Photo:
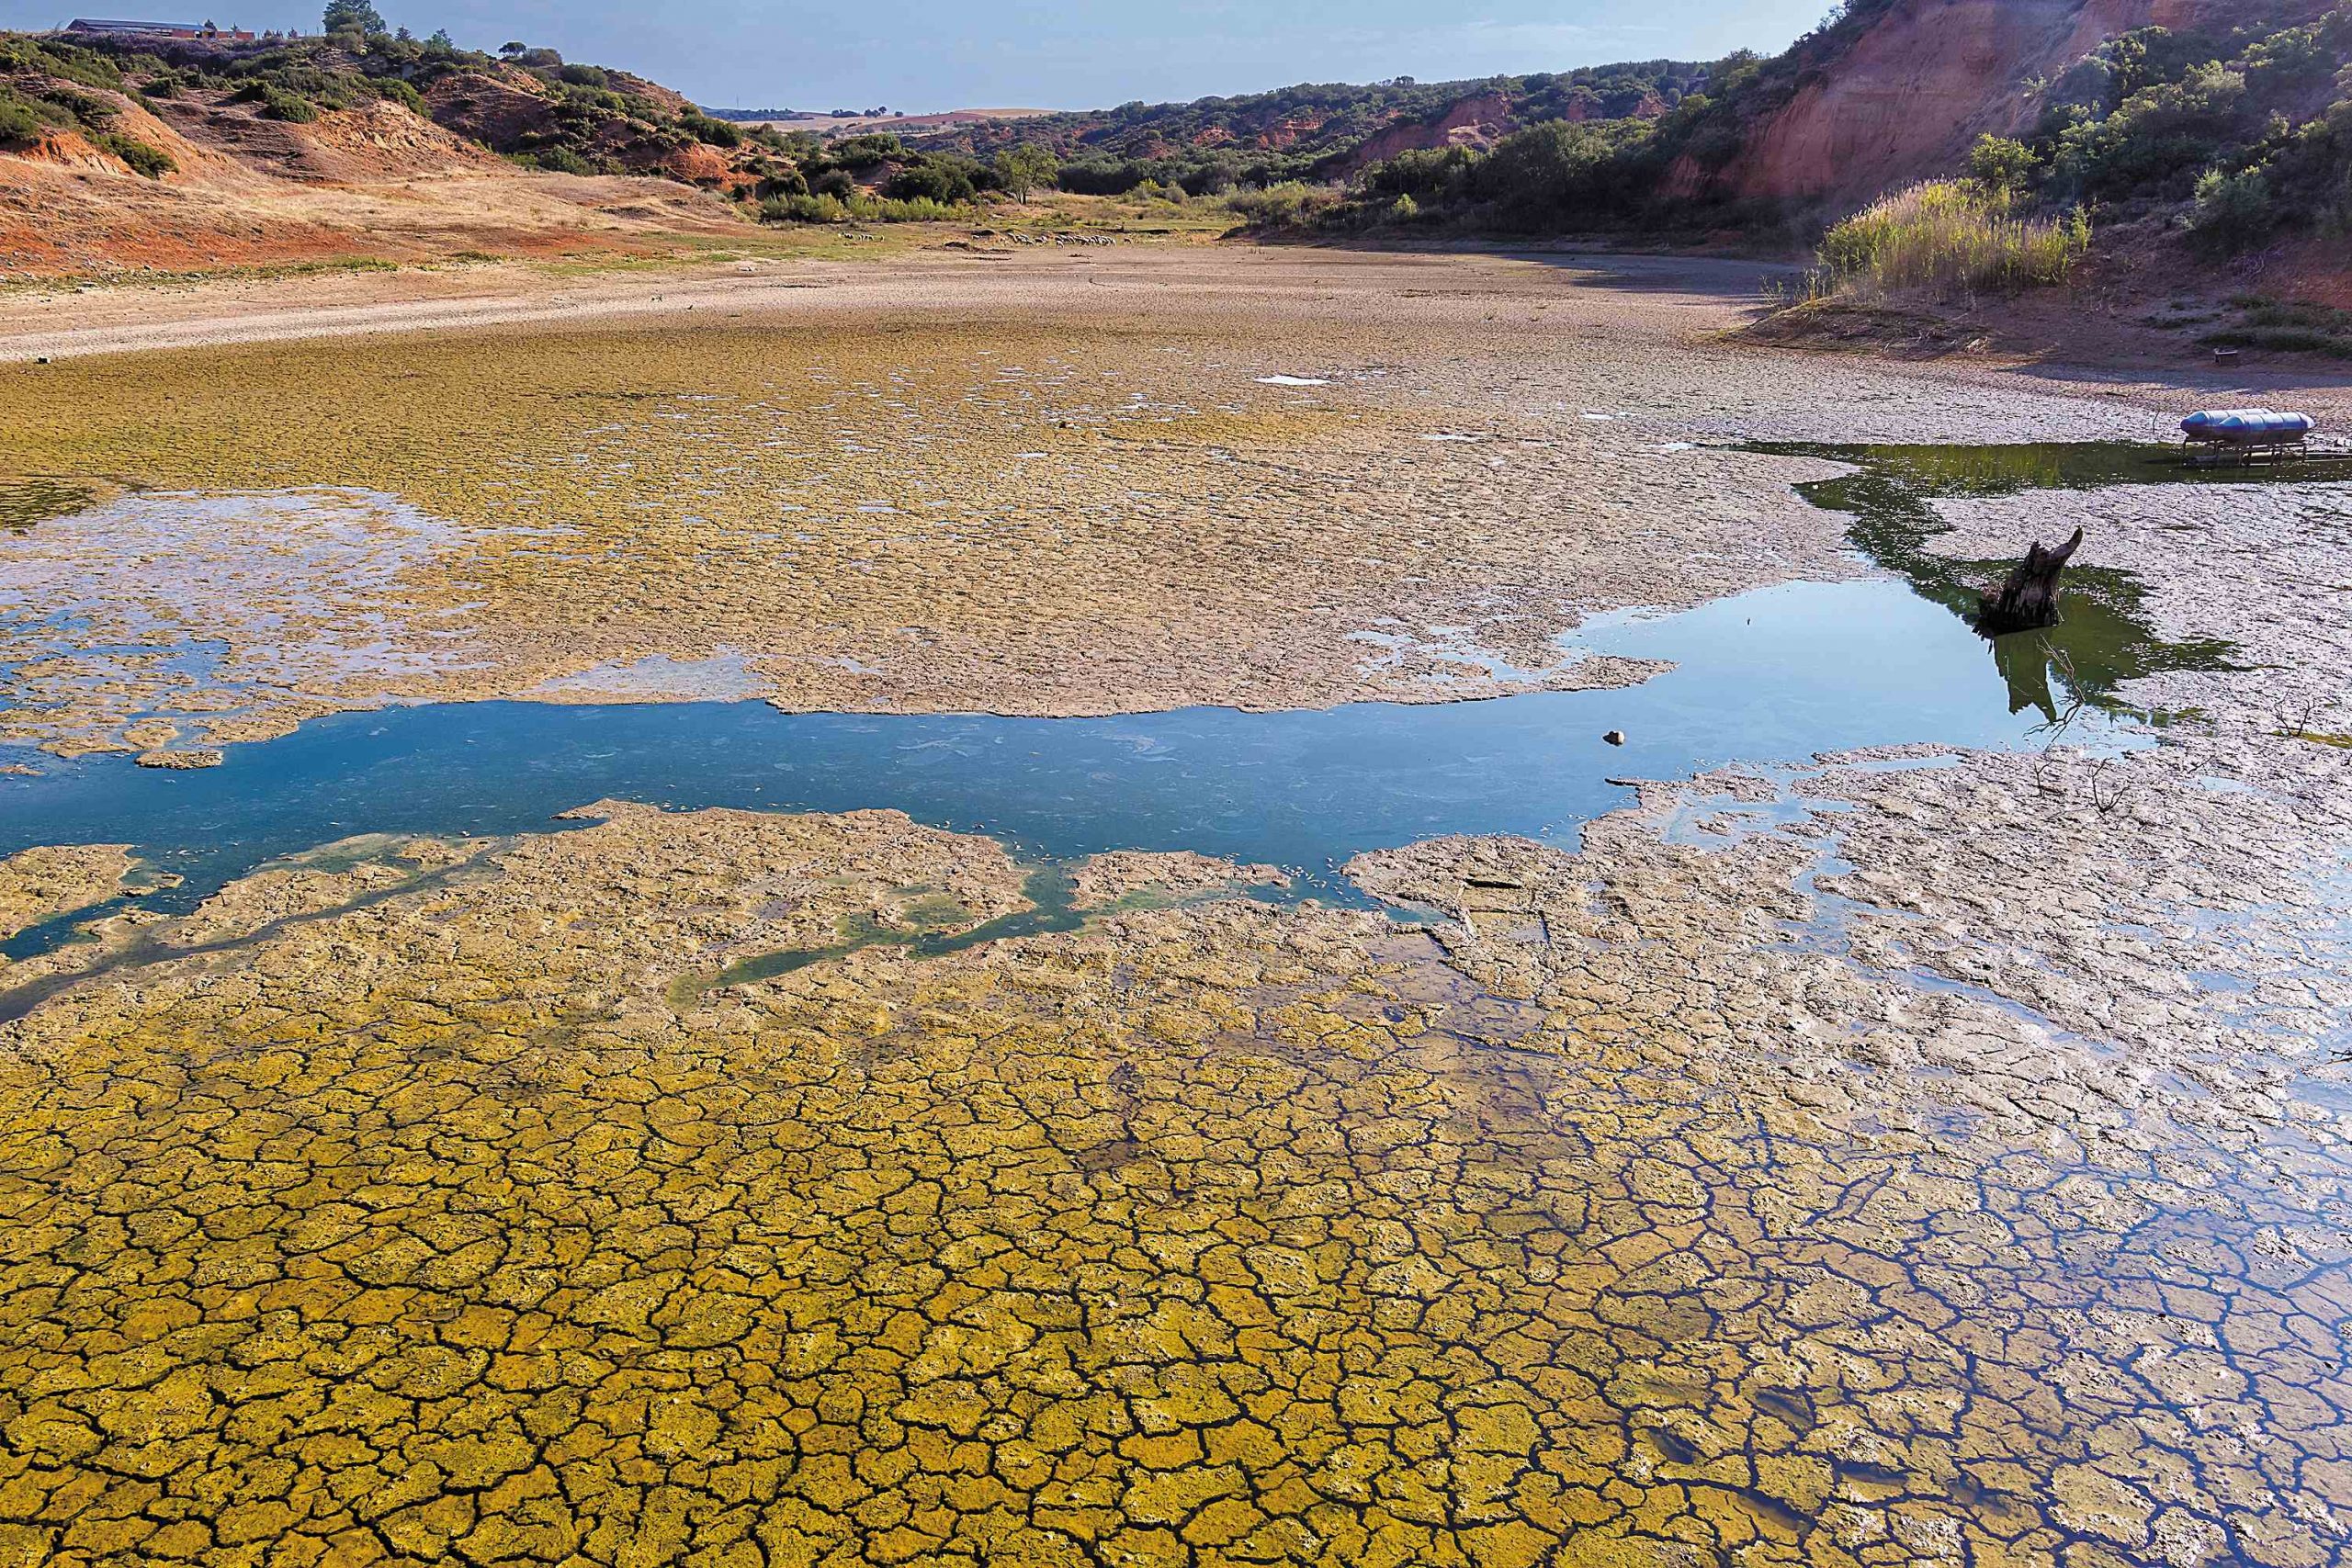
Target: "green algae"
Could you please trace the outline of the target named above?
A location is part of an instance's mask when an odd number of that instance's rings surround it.
[[[2188,465],[2178,447],[2131,443],[2025,443],[2007,445],[1843,445],[1811,443],[1756,443],[1744,448],[1767,455],[1805,457],[1853,465],[1857,472],[1795,487],[1811,504],[1851,515],[1849,536],[1873,563],[1901,574],[1923,595],[1973,618],[1981,591],[2001,580],[2014,561],[1955,559],[1932,551],[1927,541],[1948,530],[1933,504],[1939,500],[2156,484],[2276,484],[2352,479],[2352,464],[2323,458],[2251,468],[2206,468]],[[2175,671],[2231,670],[2233,645],[2220,638],[2165,639],[2156,632],[2144,607],[2145,588],[2133,574],[2118,569],[2076,566],[2064,577],[2060,626],[1988,639],[2017,710],[2034,707],[2054,720],[2075,702],[2115,711],[2135,711],[2117,694],[2132,680]],[[2145,714],[2154,723],[2179,716]]]
[[[718,971],[689,974],[673,984],[666,994],[673,1008],[695,1007],[711,989],[771,980],[873,948],[896,948],[920,959],[939,958],[991,943],[1044,934],[1081,931],[1109,915],[1153,913],[1182,908],[1209,897],[1276,891],[1273,887],[1236,884],[1204,892],[1179,893],[1154,887],[1134,888],[1099,905],[1078,905],[1071,868],[1058,863],[1028,868],[1022,891],[1030,907],[968,926],[969,912],[951,898],[935,896],[907,905],[904,924],[888,923],[865,911],[844,915],[837,924],[839,942],[822,946],[774,951],[735,960]]]
[[[96,500],[97,491],[89,484],[42,477],[21,477],[0,479],[0,531],[22,530],[51,517],[63,515],[84,509]]]
[[[1073,908],[1071,877],[1064,868],[1049,866],[1032,870],[1023,880],[1023,895],[1032,908],[995,918],[957,933],[916,922],[904,926],[888,926],[863,916],[845,917],[844,941],[827,947],[765,953],[737,961],[721,971],[714,984],[724,986],[768,980],[872,946],[900,946],[918,957],[938,957],[997,941],[1080,928],[1088,912]]]

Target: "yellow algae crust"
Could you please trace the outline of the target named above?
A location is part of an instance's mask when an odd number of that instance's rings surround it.
[[[922,961],[883,949],[670,1006],[679,976],[885,900],[918,875],[982,907],[1011,896],[1003,851],[875,812],[838,818],[598,807],[581,830],[441,853],[464,874],[308,920],[368,875],[363,844],[268,875],[197,919],[216,949],[85,981],[8,1024],[1,1066],[0,1546],[12,1561],[649,1562],[1486,1564],[1705,1558],[1797,1563],[2129,1561],[2231,1532],[2259,1562],[2316,1562],[2340,1543],[2324,1511],[2342,1379],[2313,1365],[2342,1307],[2327,1296],[2324,1225],[2215,1185],[2210,1163],[2130,1154],[2091,1163],[1950,1125],[1948,1085],[1788,1069],[1787,1020],[1825,1039],[1886,1001],[1880,985],[1828,986],[1816,955],[1733,953],[1724,887],[1758,866],[1679,852],[1555,865],[1504,842],[1421,852],[1387,871],[1427,896],[1521,879],[1521,905],[1563,923],[1525,1000],[1473,978],[1510,931],[1439,946],[1366,914],[1218,903],[1110,917],[1088,930]],[[1616,994],[1576,953],[1628,937],[1690,973]],[[2200,1247],[2147,1220],[2156,1203],[2196,1213]]]
[[[1075,902],[1083,907],[1104,907],[1127,897],[1186,897],[1235,891],[1249,886],[1288,886],[1293,879],[1281,868],[1271,864],[1241,863],[1193,852],[1111,851],[1090,856],[1079,865],[1071,878]]]

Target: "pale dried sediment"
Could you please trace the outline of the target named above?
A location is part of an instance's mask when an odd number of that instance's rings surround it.
[[[1072,878],[1074,902],[1080,907],[1102,907],[1139,894],[1182,897],[1261,886],[1289,886],[1293,878],[1281,868],[1271,864],[1241,863],[1193,852],[1114,851],[1090,856],[1077,867]]]
[[[2143,608],[2157,634],[2171,639],[2220,637],[2233,646],[2231,661],[2255,673],[2181,671],[2150,678],[2132,688],[2133,699],[2154,705],[2199,708],[2212,714],[2221,733],[2285,728],[2352,728],[2352,714],[2343,711],[2346,672],[2352,670],[2352,615],[2346,615],[2345,552],[2352,538],[2352,483],[2214,483],[2142,486],[1938,502],[1937,512],[1951,527],[1926,541],[1931,550],[1963,558],[2002,558],[2021,554],[2028,537],[2083,526],[2086,537],[2075,565],[2123,569],[2147,590]]]
[[[437,667],[469,660],[466,634],[402,592],[403,586],[457,532],[384,496],[335,490],[277,494],[137,493],[0,538],[0,581],[9,604],[0,614],[0,688],[13,700],[0,718],[0,739],[38,741],[61,753],[133,750],[145,766],[202,767],[217,749],[173,745],[189,731],[232,737],[255,722],[278,732],[356,694],[366,701]]]
[[[0,938],[5,938],[48,919],[112,898],[134,863],[127,845],[34,846],[0,861]]]

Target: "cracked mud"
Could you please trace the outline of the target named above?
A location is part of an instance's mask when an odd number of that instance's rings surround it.
[[[2141,1094],[2147,1074],[2060,1051],[2010,1014],[1825,953],[1764,947],[1748,927],[1810,914],[1805,897],[1732,910],[1805,846],[1662,847],[1630,818],[1582,856],[1453,840],[1385,856],[1366,880],[1464,904],[1438,943],[1371,915],[1212,903],[927,961],[880,950],[672,1005],[678,976],[906,897],[911,869],[978,913],[1008,899],[1017,869],[994,841],[924,830],[890,813],[798,818],[604,806],[605,826],[490,847],[413,842],[260,875],[153,933],[143,964],[60,991],[21,1020],[0,1084],[7,1176],[1,1507],[14,1560],[1330,1562],[1914,1561],[2199,1561],[2225,1541],[2247,1561],[2317,1564],[2341,1550],[2345,1168],[2324,1122],[2280,1128],[2260,1095],[2212,1097],[2197,1139]]]
[[[254,870],[182,915],[117,903],[157,874],[125,845],[37,847],[0,862],[0,936],[78,926],[0,974],[0,1563],[1871,1564],[2322,1568],[2352,1551],[2351,721],[2340,712],[2343,487],[2290,485],[1946,499],[1926,552],[1982,562],[2064,519],[2092,524],[2085,562],[2131,572],[2163,637],[2233,637],[2238,657],[2120,679],[2121,699],[2175,715],[2155,743],[2118,753],[2054,710],[2046,752],[1893,750],[1723,767],[1589,823],[1580,847],[1442,836],[1361,855],[1347,871],[1386,911],[1235,897],[1295,869],[1114,850],[1062,869],[884,810],[813,817],[550,798],[565,830],[487,840],[369,832]],[[1556,295],[1477,263],[1424,312],[1427,363],[1375,364],[1363,281],[1433,273],[1398,259],[1289,263],[1332,300],[1283,299],[1271,341],[1173,288],[1159,325],[781,334],[757,323],[400,344],[413,374],[335,437],[227,355],[182,392],[176,436],[136,453],[127,420],[35,423],[0,466],[227,493],[185,513],[200,599],[175,602],[151,529],[178,501],[140,489],[1,536],[0,567],[58,602],[1,625],[18,739],[169,753],[400,695],[772,695],[790,703],[1035,710],[1475,694],[1551,668],[1550,635],[1585,612],[1865,569],[1838,552],[1846,523],[1787,494],[1819,461],[1648,450],[1691,434],[1807,439],[1826,386],[1894,438],[1930,420],[1984,438],[2021,405],[1982,385],[1689,342],[1678,303]],[[366,343],[267,352],[334,404],[390,357]],[[2054,389],[2023,402],[2044,434],[2129,434],[2142,413]],[[195,434],[240,399],[302,440]],[[548,389],[537,424],[489,417],[497,379]],[[754,512],[793,481],[833,491],[822,517]],[[1524,316],[1581,298],[1585,332],[1532,340]],[[133,361],[70,369],[95,396]]]

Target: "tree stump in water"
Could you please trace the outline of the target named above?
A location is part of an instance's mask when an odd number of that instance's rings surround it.
[[[2083,542],[2084,531],[2078,526],[2070,539],[2055,549],[2047,548],[2037,539],[2030,544],[2026,558],[2014,569],[1998,592],[1988,591],[1981,594],[1978,629],[1988,636],[2050,626],[2058,623],[2057,583],[2063,569]]]

